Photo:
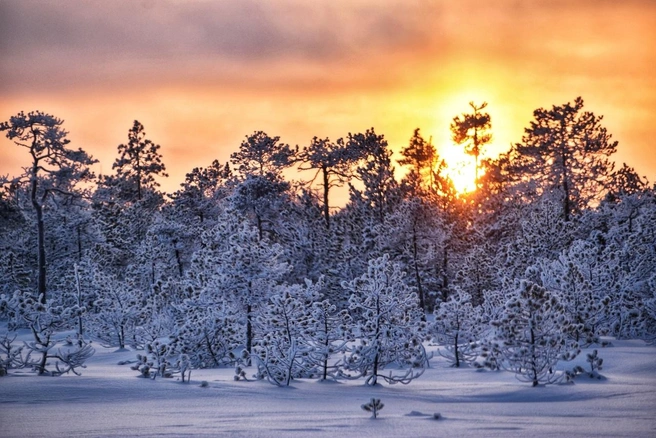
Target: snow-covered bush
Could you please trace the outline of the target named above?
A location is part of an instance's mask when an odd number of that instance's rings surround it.
[[[33,336],[33,340],[25,342],[19,353],[14,352],[12,363],[16,366],[33,368],[39,375],[59,375],[71,372],[79,376],[78,368],[84,368],[85,361],[93,355],[95,351],[81,336],[75,343],[57,337],[58,332],[71,329],[76,325],[80,316],[87,310],[83,307],[77,306],[61,306],[51,301],[44,304],[23,292],[17,291],[12,297],[0,296],[0,311],[10,317],[9,329],[28,326]],[[53,364],[48,360],[54,360],[54,369],[47,367]]]
[[[0,376],[5,376],[10,368],[22,368],[22,346],[15,346],[14,343],[17,335],[10,336],[7,332],[4,335],[0,335]]]
[[[137,363],[130,368],[133,370],[138,371],[141,377],[150,378],[154,380],[158,377],[170,378],[179,373],[183,383],[186,377],[188,381],[191,375],[192,365],[188,355],[184,354],[175,354],[171,345],[158,341],[154,341],[146,345],[145,354],[137,354]]]

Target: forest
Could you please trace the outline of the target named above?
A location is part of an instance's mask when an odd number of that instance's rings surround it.
[[[395,157],[384,136],[373,129],[335,139],[315,137],[296,147],[260,130],[246,136],[225,164],[208,158],[208,166],[191,169],[177,191],[164,194],[157,182],[166,175],[166,158],[136,119],[108,174],[96,175],[92,169],[97,160],[69,142],[63,120],[41,111],[21,112],[0,124],[0,131],[29,157],[29,165],[0,180],[0,328],[0,376],[27,369],[42,375],[79,374],[97,345],[134,351],[133,374],[153,379],[176,376],[184,382],[195,368],[235,368],[235,380],[261,379],[283,387],[298,379],[360,379],[365,385],[408,383],[421,376],[431,360],[426,344],[440,345],[439,353],[454,366],[509,371],[531,386],[570,381],[580,374],[597,375],[602,363],[595,350],[587,368],[562,366],[589,347],[603,347],[609,338],[656,342],[656,186],[628,165],[612,161],[618,145],[604,126],[602,117],[585,110],[581,97],[567,103],[535,110],[522,138],[497,158],[483,158],[495,130],[485,104],[470,103],[471,111],[455,117],[450,125],[453,141],[476,161],[475,190],[458,194],[435,147],[417,128]],[[16,333],[27,328],[31,340],[19,343]],[[348,199],[340,203],[338,194],[348,191]]]

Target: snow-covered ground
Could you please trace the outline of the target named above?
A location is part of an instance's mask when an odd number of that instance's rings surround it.
[[[408,385],[365,387],[362,380],[336,383],[323,383],[311,380],[297,380],[288,388],[279,388],[262,381],[233,381],[233,369],[194,370],[189,384],[173,379],[142,379],[127,365],[116,365],[121,361],[135,358],[135,352],[98,348],[81,376],[40,377],[28,372],[12,371],[9,376],[0,378],[0,437],[28,437],[227,436],[266,437],[270,436],[315,437],[425,437],[429,436],[532,437],[536,436],[555,437],[656,437],[656,348],[641,341],[613,341],[614,346],[598,351],[604,361],[603,382],[580,375],[575,384],[534,387],[520,382],[510,373],[449,368],[443,359],[435,357],[425,375]],[[385,405],[376,421],[359,407],[373,397],[380,398]],[[585,363],[585,353],[567,367]],[[433,413],[440,413],[441,419],[433,419]],[[208,387],[201,387],[201,381],[208,381]]]

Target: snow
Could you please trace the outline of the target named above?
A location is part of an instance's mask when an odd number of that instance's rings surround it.
[[[143,379],[127,365],[117,365],[122,361],[135,359],[137,352],[102,348],[95,344],[96,353],[88,362],[82,376],[40,377],[24,370],[12,370],[8,376],[0,378],[0,437],[145,437],[149,436],[322,437],[346,436],[373,437],[387,436],[400,437],[440,436],[523,437],[532,436],[555,437],[654,437],[656,432],[656,347],[635,340],[613,340],[613,347],[599,348],[599,355],[604,358],[603,381],[579,376],[574,384],[551,385],[535,387],[517,381],[512,373],[450,368],[448,361],[436,355],[424,375],[407,385],[365,387],[362,379],[337,383],[295,379],[290,387],[276,387],[264,381],[233,381],[233,369],[193,370],[190,384],[174,379]],[[373,398],[380,398],[385,405],[376,420],[359,407]],[[580,365],[586,368],[585,355],[588,349],[566,367]],[[247,369],[249,377],[256,370],[252,367]],[[208,381],[208,388],[201,387],[201,381]]]

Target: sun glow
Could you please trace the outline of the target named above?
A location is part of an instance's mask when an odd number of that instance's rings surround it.
[[[466,154],[463,147],[454,143],[451,137],[450,124],[454,117],[472,111],[468,104],[471,100],[478,104],[491,100],[487,98],[495,94],[486,89],[473,89],[469,87],[465,91],[451,92],[439,100],[435,105],[435,123],[440,128],[434,129],[435,135],[434,140],[439,158],[444,160],[447,165],[445,173],[452,181],[457,192],[462,194],[475,191],[476,165],[474,156]],[[488,107],[484,110],[492,115],[493,122],[492,131],[494,136],[495,125],[494,127],[495,112]],[[488,155],[484,151],[479,160]],[[453,88],[458,89],[460,84],[454,84]]]
[[[475,162],[474,157],[466,154],[460,146],[448,144],[443,147],[438,149],[438,153],[443,160],[447,163],[446,174],[453,182],[454,186],[458,193],[466,193],[475,190]]]

